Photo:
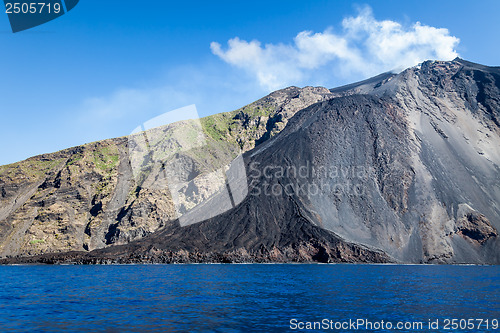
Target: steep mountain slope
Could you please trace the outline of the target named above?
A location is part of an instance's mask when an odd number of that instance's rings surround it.
[[[307,101],[299,96],[304,90],[290,88],[274,93],[286,98],[266,97],[278,101],[265,121],[265,130],[255,116],[255,110],[221,116],[207,128],[211,140],[248,151],[244,154],[247,176],[240,182],[249,184],[247,197],[234,208],[200,223],[184,226],[170,216],[152,218],[141,216],[145,221],[157,220],[157,231],[138,238],[126,238],[121,244],[91,251],[44,255],[25,259],[14,258],[5,262],[53,262],[72,261],[84,263],[113,262],[240,261],[350,261],[428,263],[500,263],[500,121],[500,68],[482,66],[457,59],[450,62],[427,62],[396,75],[385,74],[363,82],[331,90],[307,88]],[[218,148],[219,159],[225,164],[235,153],[230,148]],[[208,207],[216,207],[225,192],[221,190],[210,196]],[[148,198],[170,202],[166,193],[148,193]],[[11,205],[7,217],[27,209],[26,203],[21,210]],[[287,113],[282,105],[293,105],[294,96],[298,106]],[[127,211],[118,222],[128,221],[132,225],[140,216],[123,219]],[[30,191],[40,192],[40,185],[33,183]],[[10,239],[18,239],[23,234],[11,232]],[[27,188],[22,190],[26,198],[31,195]],[[157,207],[149,213],[159,213]],[[146,202],[137,198],[132,202]],[[265,98],[257,103],[268,103]],[[286,121],[276,122],[282,116]]]
[[[88,144],[51,154],[45,154],[17,163],[0,167],[0,256],[33,255],[44,253],[89,250],[100,248],[117,243],[126,243],[152,233],[177,216],[170,194],[166,188],[151,188],[145,185],[157,175],[153,172],[145,173],[145,179],[134,177],[130,163],[129,140],[125,137]],[[306,106],[333,97],[326,88],[302,88],[291,87],[274,93],[262,99],[233,112],[219,114],[201,119],[206,141],[203,153],[186,156],[198,173],[203,173],[207,160],[213,166],[230,162],[240,150],[246,151],[273,136],[284,128],[289,118]],[[152,130],[147,133],[161,138],[154,149],[159,150],[167,146],[174,150],[182,145],[182,138],[192,125],[188,122],[180,122]]]

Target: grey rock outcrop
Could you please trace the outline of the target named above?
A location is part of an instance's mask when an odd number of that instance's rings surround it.
[[[69,156],[60,153],[49,158],[54,164],[40,172],[45,176],[26,178],[26,171],[15,173],[15,166],[0,174],[1,201],[0,218],[2,255],[33,255],[9,258],[3,262],[62,262],[91,263],[138,262],[283,262],[294,261],[349,262],[452,263],[500,264],[500,68],[483,66],[458,59],[448,62],[428,61],[397,74],[386,73],[362,82],[330,90],[323,88],[286,88],[232,113],[216,115],[202,122],[207,130],[209,151],[223,164],[229,162],[238,149],[242,149],[247,172],[248,196],[234,208],[199,223],[182,227],[175,218],[169,193],[150,191],[125,176],[129,173],[118,142],[117,158],[110,160],[110,168],[96,172],[90,164],[79,180],[63,177]],[[57,223],[68,226],[71,235],[84,234],[83,225],[90,229],[90,242],[75,236],[73,253],[56,246],[43,248],[44,243],[28,244],[24,235],[33,225],[32,221],[40,221],[39,231],[44,232]],[[80,195],[81,201],[62,195],[85,183],[82,179],[106,181],[99,193]],[[181,158],[193,179],[204,175],[203,162],[208,156],[191,153]],[[87,213],[82,221],[65,213],[71,209]],[[216,203],[222,192],[215,191],[208,200]],[[46,201],[48,193],[57,193],[56,200]],[[38,207],[43,200],[45,209],[42,218]],[[144,179],[157,176],[153,170]],[[43,239],[44,234],[36,234],[36,240]],[[91,251],[81,251],[85,243]],[[102,171],[112,172],[107,177]]]

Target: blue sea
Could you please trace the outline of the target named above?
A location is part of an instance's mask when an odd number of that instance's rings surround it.
[[[196,265],[129,265],[105,266],[0,266],[0,332],[286,332],[312,332],[316,331],[349,332],[353,331],[368,332],[483,332],[500,331],[500,266],[431,266],[280,264],[219,265],[200,264]]]

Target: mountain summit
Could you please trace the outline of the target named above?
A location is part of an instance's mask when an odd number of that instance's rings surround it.
[[[428,61],[397,74],[386,73],[362,82],[330,90],[323,88],[286,88],[238,110],[201,119],[208,148],[181,153],[182,167],[192,185],[182,195],[201,198],[216,206],[224,192],[203,181],[209,172],[206,165],[226,165],[242,150],[249,193],[234,207],[199,223],[182,226],[176,218],[171,191],[145,186],[158,179],[159,172],[145,162],[144,174],[135,178],[130,166],[129,141],[125,138],[107,140],[33,158],[0,168],[0,251],[4,263],[25,262],[68,262],[91,263],[132,262],[285,262],[289,261],[437,263],[500,263],[500,68],[478,65],[458,58],[450,62]],[[162,147],[177,147],[171,134],[191,125],[183,121],[154,130]]]

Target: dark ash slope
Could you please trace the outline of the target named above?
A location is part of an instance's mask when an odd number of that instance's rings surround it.
[[[88,252],[77,252],[8,259],[3,262],[58,262],[99,263],[122,262],[273,262],[298,261],[343,262],[466,263],[500,264],[500,241],[498,235],[500,221],[500,69],[457,60],[449,62],[427,62],[396,75],[385,74],[376,79],[335,90],[315,104],[304,108],[288,120],[286,127],[273,137],[261,142],[244,155],[248,173],[249,194],[236,208],[197,224],[181,227],[177,221],[165,221],[161,229],[140,239],[118,246],[112,246]],[[221,197],[216,194],[211,200],[216,203]]]

